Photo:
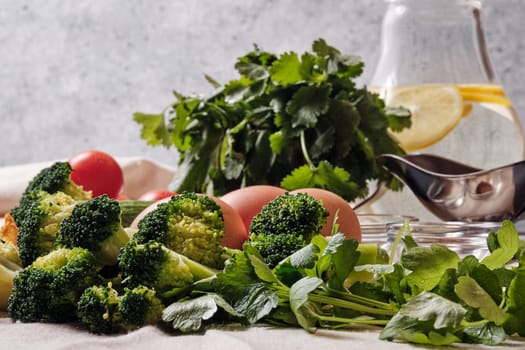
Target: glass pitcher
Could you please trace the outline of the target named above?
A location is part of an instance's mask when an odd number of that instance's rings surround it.
[[[502,86],[496,79],[486,47],[481,15],[481,1],[459,0],[387,0],[388,7],[383,20],[381,50],[378,63],[368,88],[376,92],[384,99],[387,106],[408,108],[412,114],[412,126],[407,130],[393,134],[407,152],[431,153],[443,156],[483,169],[487,169],[522,160],[525,153],[524,133],[518,117]],[[432,215],[420,204],[406,187],[401,193],[387,192],[361,211],[384,212],[416,216],[422,219],[433,219]],[[403,213],[398,213],[399,208],[403,208]]]

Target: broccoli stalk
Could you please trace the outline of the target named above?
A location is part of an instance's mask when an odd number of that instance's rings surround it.
[[[187,288],[194,281],[214,276],[217,271],[207,267],[169,249],[161,243],[152,241],[144,244],[140,244],[133,240],[123,248],[119,257],[119,266],[124,282],[131,287],[135,287],[142,285],[153,288],[163,297],[170,297]]]
[[[8,299],[12,291],[13,285],[13,281],[22,267],[9,259],[4,257],[3,255],[0,255],[0,310],[5,310],[6,306],[7,308]]]
[[[224,221],[221,208],[209,197],[188,192],[172,197],[170,201],[159,205],[156,209],[146,215],[138,224],[138,231],[133,238],[139,243],[146,243],[150,241],[156,241],[162,243],[168,248],[197,262],[215,268],[222,268],[224,262],[228,255],[227,251],[220,243],[224,233]]]
[[[261,212],[256,215],[253,219],[250,226],[250,235],[247,243],[257,249],[265,261],[270,267],[274,267],[281,261],[296,251],[307,245],[315,235],[320,234],[323,226],[327,222],[328,211],[319,201],[305,193],[298,193],[296,194],[286,193],[277,197],[262,208]]]
[[[11,295],[8,300],[8,313],[11,318],[25,322],[64,322],[76,320],[76,304],[83,291],[88,287],[97,284],[100,280],[97,274],[97,266],[93,254],[84,248],[61,248],[52,251],[46,255],[38,258],[30,265],[22,270],[15,276]]]
[[[0,257],[3,261],[7,260],[6,264],[7,263],[14,265],[12,266],[21,267],[21,264],[22,265],[17,245],[9,241],[4,241],[0,239]]]
[[[86,248],[94,254],[98,263],[103,266],[116,264],[120,250],[129,240],[129,236],[121,224],[121,211],[118,201],[111,199],[106,195],[102,195],[95,198],[77,204],[74,208],[70,216],[61,223],[56,239],[56,245],[69,248],[78,247]]]

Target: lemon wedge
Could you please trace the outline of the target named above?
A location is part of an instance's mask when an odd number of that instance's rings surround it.
[[[506,106],[510,106],[512,105],[511,101],[507,98],[503,89],[501,85],[491,84],[475,84],[469,85],[466,84],[462,85],[458,85],[457,87],[462,97],[466,101],[470,101],[475,102],[496,104]]]
[[[432,85],[423,85],[396,87],[391,89],[385,98],[385,102],[388,106],[397,107],[397,106],[409,109],[412,115],[411,119],[412,123],[411,127],[400,132],[392,134],[397,138],[402,148],[409,152],[424,148],[434,144],[439,141],[444,137],[456,126],[463,116],[469,112],[464,110],[465,108],[462,96],[459,90],[453,85]]]

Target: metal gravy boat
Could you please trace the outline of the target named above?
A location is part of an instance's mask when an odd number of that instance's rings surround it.
[[[423,205],[437,217],[446,221],[499,221],[506,219],[517,221],[525,214],[525,160],[489,170],[483,170],[445,158],[430,154],[415,154],[400,156],[385,154],[378,157],[379,162],[408,186]]]

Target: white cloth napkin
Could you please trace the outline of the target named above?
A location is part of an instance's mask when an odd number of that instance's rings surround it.
[[[124,176],[124,185],[122,193],[130,198],[136,198],[148,190],[166,188],[169,184],[174,174],[175,169],[171,167],[143,157],[126,157],[117,159],[123,170]],[[0,216],[4,215],[12,208],[18,204],[20,196],[26,187],[28,183],[39,171],[55,162],[49,161],[0,168]]]

